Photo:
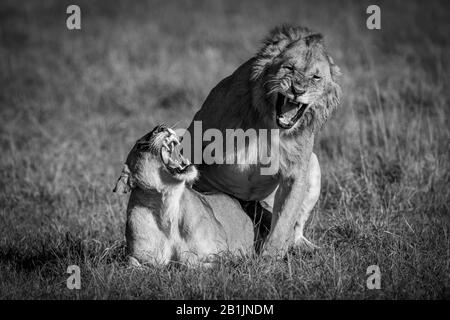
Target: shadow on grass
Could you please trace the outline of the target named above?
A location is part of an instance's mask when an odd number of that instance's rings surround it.
[[[13,244],[7,244],[0,247],[0,259],[3,264],[7,264],[19,271],[28,272],[45,269],[53,269],[62,265],[66,266],[73,264],[77,265],[88,264],[93,266],[101,264],[109,264],[114,263],[125,264],[126,260],[125,244],[124,241],[119,241],[103,243],[95,239],[85,240],[74,236],[70,233],[67,233],[60,239],[51,238],[32,241],[28,240]]]

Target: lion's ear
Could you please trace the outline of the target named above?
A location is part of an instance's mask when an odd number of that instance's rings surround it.
[[[342,73],[340,69],[334,62],[334,61],[331,56],[327,55],[328,61],[329,61],[330,71],[332,77],[335,82],[337,78],[338,77],[342,75]]]
[[[340,102],[341,89],[339,85],[335,82],[331,82],[323,98],[321,106],[315,110],[313,120],[314,118],[313,125],[314,131],[319,131],[327,121],[333,112],[338,106]]]
[[[127,193],[133,189],[134,185],[132,181],[131,173],[127,165],[125,164],[113,190],[113,192],[118,193]]]
[[[341,76],[342,74],[341,70],[340,69],[334,62],[331,56],[327,55],[329,62],[330,66],[330,70],[332,81],[332,82],[329,89],[327,97],[327,103],[330,115],[332,113],[334,109],[336,109],[340,102],[341,90],[341,88],[337,82],[337,78]]]
[[[333,84],[329,87],[326,100],[327,100],[327,108],[330,112],[330,113],[335,109],[336,109],[340,102],[341,89],[339,85],[336,83],[331,83]]]
[[[318,43],[323,43],[323,39],[324,41],[322,34],[318,33],[313,34],[309,35],[304,38],[306,45],[310,46],[310,45]]]

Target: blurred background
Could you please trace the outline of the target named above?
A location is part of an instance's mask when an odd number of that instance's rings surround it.
[[[365,267],[378,263],[385,272],[385,289],[375,297],[416,297],[436,298],[449,297],[450,272],[449,203],[449,54],[450,14],[448,1],[228,1],[80,1],[2,1],[0,5],[0,186],[0,298],[23,297],[72,297],[64,285],[64,265],[81,264],[91,282],[80,297],[229,298],[373,297],[374,293],[365,290]],[[225,269],[235,276],[221,287],[224,276],[216,273],[204,278],[195,273],[169,270],[138,280],[123,280],[128,271],[115,264],[123,249],[126,197],[116,196],[111,190],[129,150],[137,139],[161,122],[185,128],[212,88],[223,78],[256,53],[269,29],[283,23],[306,26],[323,34],[331,55],[342,71],[343,98],[340,107],[321,132],[315,147],[323,172],[322,195],[311,219],[307,236],[324,248],[321,252],[295,258],[293,266],[278,265],[269,276],[258,280],[258,263],[247,261],[248,270]],[[76,3],[81,9],[81,30],[67,30],[66,7]],[[366,9],[371,3],[381,7],[381,30],[368,30]],[[185,289],[185,283],[202,283]],[[142,282],[153,289],[142,289]],[[260,286],[272,290],[259,291]]]

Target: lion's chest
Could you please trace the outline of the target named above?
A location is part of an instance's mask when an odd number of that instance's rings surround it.
[[[207,166],[200,166],[200,177],[195,186],[200,192],[213,192],[218,191],[232,195],[242,200],[263,200],[274,191],[277,186],[279,181],[277,175],[268,175],[262,174],[259,166],[255,165],[243,169],[237,165],[211,165]]]

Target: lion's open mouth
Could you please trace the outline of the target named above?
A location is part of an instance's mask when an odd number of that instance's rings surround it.
[[[303,104],[295,101],[285,95],[281,93],[278,93],[276,99],[276,121],[278,126],[284,129],[292,128],[295,124],[303,115],[308,108],[309,104]]]
[[[187,173],[192,165],[189,160],[183,157],[180,152],[180,143],[178,139],[175,135],[169,133],[169,135],[164,141],[162,145],[161,152],[161,158],[165,166],[171,174],[182,174]]]

